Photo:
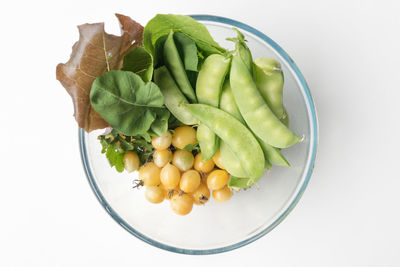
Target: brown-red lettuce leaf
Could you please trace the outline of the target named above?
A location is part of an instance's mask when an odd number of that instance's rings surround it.
[[[142,44],[143,26],[126,16],[118,14],[116,14],[121,26],[121,36],[117,36],[108,34],[104,31],[104,23],[85,24],[78,26],[80,38],[73,46],[70,58],[66,63],[61,63],[57,65],[56,76],[72,98],[74,106],[74,115],[79,126],[88,132],[109,126],[107,122],[93,109],[90,103],[90,91],[94,80],[102,74],[110,70],[121,69],[124,56],[135,47]]]

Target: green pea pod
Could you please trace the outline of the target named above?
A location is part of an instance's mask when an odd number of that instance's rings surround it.
[[[165,63],[175,80],[183,94],[193,103],[197,102],[196,96],[188,78],[182,61],[174,41],[173,35],[173,31],[171,30],[164,44],[163,53]]]
[[[290,167],[290,164],[282,154],[279,148],[277,148],[267,144],[261,140],[257,138],[263,151],[265,156],[271,164],[282,166]]]
[[[187,106],[190,113],[202,123],[206,125],[210,129],[229,146],[236,157],[240,162],[247,175],[245,176],[257,181],[264,173],[264,164],[265,162],[263,152],[259,144],[256,139],[246,126],[245,126],[231,115],[217,108],[203,104],[192,104]]]
[[[236,104],[230,85],[229,79],[226,79],[224,83],[221,95],[220,103],[219,107],[223,110],[235,117],[237,119],[244,124],[245,124],[245,122]]]
[[[230,87],[229,80],[226,80],[223,87],[221,97],[220,105],[220,109],[227,112],[233,116],[246,126],[246,123],[240,113],[239,109],[236,104],[235,99],[232,92],[232,88]],[[256,136],[257,139],[260,144],[262,151],[263,149],[265,160],[265,168],[272,168],[271,163],[277,164],[269,160],[269,154],[273,154],[265,149],[268,147],[272,147]],[[222,164],[225,168],[225,165],[229,166],[229,164],[234,164],[233,160],[231,155],[225,155],[232,152],[227,149],[223,150],[221,149],[221,153],[220,157],[221,157]],[[276,157],[285,159],[278,149],[278,152],[280,155],[273,155]],[[234,174],[227,167],[226,169],[228,172]],[[241,177],[238,173],[233,175]],[[226,161],[232,161],[229,163],[223,163]],[[221,142],[221,148],[223,143]]]
[[[230,174],[234,176],[242,177],[246,177],[248,175],[247,174],[244,170],[240,162],[234,154],[228,145],[223,141],[221,141],[220,148],[220,160],[222,164],[222,165],[228,172]]]
[[[221,91],[225,77],[229,69],[230,59],[218,54],[213,54],[206,58],[206,59],[202,65],[197,78],[196,89],[196,93],[199,103],[207,104],[215,107],[219,106]],[[205,161],[211,159],[219,148],[219,141],[215,133],[200,123],[197,133],[197,136],[202,154],[202,159]]]
[[[267,144],[262,140],[256,136],[257,139],[264,153],[265,161],[265,168],[272,168],[271,164],[286,166],[290,166],[286,159],[282,154],[279,149],[273,147]],[[225,82],[224,89],[221,96],[221,108],[234,116],[244,124],[246,124],[235,102],[230,86],[229,81]],[[235,48],[249,71],[251,74],[253,71],[253,59],[250,50],[247,46],[243,34],[239,30],[235,28],[237,34],[237,38],[231,40],[235,42],[236,44]],[[285,109],[285,113],[279,118],[288,128],[289,124],[289,118]],[[275,70],[272,64],[267,65],[262,63],[268,63],[268,61],[266,62],[262,59],[260,65],[262,66],[266,65],[266,70],[270,70],[270,73]],[[282,104],[283,74],[281,70],[282,78],[280,86],[281,90],[280,89],[281,102]],[[276,66],[280,68],[279,62],[275,61]],[[221,158],[227,157],[221,153]],[[263,95],[263,96],[265,100],[265,96]]]
[[[218,107],[220,99],[220,96],[225,77],[229,69],[230,59],[218,54],[214,54],[206,58],[206,59],[202,65],[197,78],[196,89],[196,93],[199,103],[207,104],[216,107]]]
[[[302,140],[282,123],[273,113],[264,100],[257,88],[249,71],[240,56],[236,53],[233,57],[230,75],[230,82],[235,101],[239,108],[240,112],[251,130],[262,140],[266,143],[279,148],[284,148],[288,147]]]
[[[222,164],[227,171],[232,175],[245,178],[246,174],[241,165],[239,161],[236,157],[231,150],[228,145],[226,145],[224,141],[220,141],[220,159]],[[241,115],[233,97],[228,78],[224,83],[221,95],[220,104],[220,109],[228,113],[233,116],[237,119],[243,124],[245,124],[245,122]]]
[[[281,120],[284,119],[285,111],[283,105],[283,92],[284,78],[282,70],[279,62],[273,59],[269,58],[259,58],[255,60],[253,68],[254,70],[253,74],[255,83],[261,94],[264,99],[277,118]]]
[[[211,159],[219,148],[220,141],[212,130],[211,130],[205,125],[201,123],[200,123],[197,128],[196,136],[199,143],[203,161],[207,161]]]
[[[173,37],[177,48],[183,63],[185,70],[197,72],[198,70],[198,52],[196,44],[194,40],[189,37],[185,34],[180,32],[175,32]]]
[[[159,87],[164,97],[164,101],[166,106],[169,110],[178,120],[187,125],[193,125],[197,123],[197,121],[185,107],[185,104],[188,104],[188,101],[179,89],[171,75],[166,67],[162,66],[154,71],[154,81]]]

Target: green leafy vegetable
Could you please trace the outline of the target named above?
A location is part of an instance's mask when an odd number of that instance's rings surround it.
[[[89,94],[92,84],[96,77],[112,69],[120,69],[122,65],[122,61],[127,52],[131,50],[135,47],[142,44],[143,27],[138,23],[126,16],[120,14],[116,14],[120,24],[122,33],[121,37],[105,33],[104,23],[85,24],[78,26],[79,32],[79,40],[73,45],[70,59],[65,64],[61,63],[57,65],[56,76],[73,100],[74,108],[74,115],[79,126],[88,132],[109,126],[107,122],[94,110],[90,104]]]
[[[102,146],[101,154],[102,152],[102,154],[106,153],[107,148],[108,144],[104,138],[100,138],[100,142]]]
[[[165,35],[160,37],[156,42],[153,55],[154,64],[154,68],[156,68],[160,66],[165,65],[163,53],[163,50],[164,44],[168,36],[168,34]]]
[[[182,148],[182,150],[193,152],[192,151],[200,152],[200,147],[198,142],[194,144],[189,144]]]
[[[179,126],[184,126],[185,124],[180,121],[174,116],[172,115],[174,114],[170,114],[170,116],[168,122],[168,128],[170,129],[174,129],[178,127]],[[173,130],[169,130],[171,131],[172,134],[173,132]]]
[[[151,141],[151,137],[149,133],[147,132],[145,133],[136,135],[139,137],[142,138],[147,142],[150,143]]]
[[[163,135],[168,129],[168,121],[170,114],[168,110],[164,109],[158,109],[154,111],[157,115],[156,119],[154,121],[151,126],[151,131],[155,134],[153,135],[159,136]]]
[[[154,149],[150,142],[146,141],[143,137],[139,136],[126,136],[120,133],[119,130],[113,129],[112,133],[105,135],[100,135],[99,139],[102,146],[102,153],[105,153],[111,167],[115,167],[117,171],[122,172],[124,168],[123,158],[126,151],[134,151],[138,154],[141,164],[144,164],[152,159],[152,154]]]
[[[122,70],[130,71],[135,73],[139,75],[143,80],[143,81],[147,82],[151,81],[152,76],[153,72],[153,60],[151,54],[149,54],[145,48],[141,46],[138,46],[127,54],[124,59],[123,63],[123,67]]]
[[[130,142],[129,142],[124,138],[120,136],[118,136],[118,140],[120,143],[120,147],[125,151],[134,150],[134,144],[133,144]]]
[[[189,79],[189,81],[193,88],[196,88],[196,84],[198,75],[198,72],[192,71],[186,71],[188,79]]]
[[[195,41],[194,41],[185,34],[179,32],[175,32],[173,37],[181,58],[184,64],[186,70],[193,71],[198,71],[198,52],[197,47]]]
[[[158,39],[168,34],[172,30],[175,32],[179,32],[183,33],[196,42],[198,48],[203,51],[207,55],[217,53],[224,53],[226,50],[218,45],[213,39],[205,26],[188,16],[167,14],[158,14],[148,22],[144,29],[143,36],[143,43],[145,48],[152,54],[155,59],[159,56],[155,54],[156,50],[155,48]]]
[[[118,147],[117,143],[111,143],[107,146],[106,151],[106,156],[108,159],[111,166],[111,167],[115,166],[115,167],[118,172],[122,172],[124,169],[123,157],[125,152]]]
[[[152,82],[144,83],[138,75],[132,72],[124,71],[118,71],[112,70],[100,76],[94,82],[90,94],[91,103],[93,107],[113,128],[118,129],[123,135],[133,136],[141,134],[146,134],[156,120],[153,131],[157,131],[158,136],[164,130],[165,134],[169,114],[168,110],[164,107],[164,98],[158,86]]]
[[[229,181],[228,184],[229,187],[240,188],[248,188],[254,185],[254,180],[253,180],[249,178],[241,178],[233,176],[231,176]]]
[[[115,167],[118,172],[123,172],[124,168],[124,164],[123,159],[125,152],[120,150],[116,153],[116,158]]]

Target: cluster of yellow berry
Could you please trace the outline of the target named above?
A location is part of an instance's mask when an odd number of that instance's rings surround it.
[[[181,126],[174,129],[173,134],[168,131],[162,136],[152,138],[152,144],[155,149],[153,155],[153,161],[142,165],[139,169],[139,175],[140,183],[146,187],[145,192],[145,196],[148,201],[152,203],[160,203],[165,200],[170,200],[171,209],[176,213],[180,215],[185,215],[191,212],[193,204],[200,205],[204,205],[210,198],[212,190],[212,198],[217,202],[224,202],[229,200],[232,196],[231,190],[227,185],[229,178],[229,173],[223,169],[219,159],[219,150],[211,160],[203,161],[201,151],[194,156],[191,151],[183,150],[187,145],[193,145],[197,143],[196,132],[195,128],[188,126]],[[131,165],[129,158],[136,159],[135,155],[130,155],[124,161],[126,167]]]

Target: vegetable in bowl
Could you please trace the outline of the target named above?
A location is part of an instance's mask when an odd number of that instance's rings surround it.
[[[232,191],[253,186],[266,171],[274,165],[290,166],[281,150],[302,141],[289,127],[288,115],[282,101],[283,75],[278,60],[263,58],[254,60],[242,34],[237,30],[237,36],[229,39],[235,43],[235,49],[231,51],[223,48],[215,42],[204,25],[187,16],[169,14],[156,16],[144,27],[122,15],[116,15],[128,21],[126,26],[121,22],[123,33],[121,37],[113,36],[109,39],[130,40],[131,45],[126,47],[112,47],[102,44],[103,54],[93,52],[91,56],[102,58],[102,68],[93,73],[82,70],[82,63],[88,55],[80,54],[81,59],[75,49],[80,46],[89,49],[96,39],[87,43],[83,37],[73,48],[73,57],[68,63],[57,66],[57,77],[69,92],[73,89],[85,94],[85,105],[75,105],[75,114],[81,114],[80,109],[91,110],[82,115],[90,127],[79,125],[87,131],[109,127],[113,130],[98,137],[110,164],[119,172],[139,170],[139,179],[134,181],[136,187],[146,186],[146,199],[153,203],[161,203],[165,199],[170,200],[171,209],[177,214],[184,215],[190,213],[194,204],[204,205],[212,196],[216,202],[223,202],[232,198]],[[91,124],[93,113],[102,122],[97,125]],[[88,81],[80,85],[82,74]],[[71,94],[76,103],[80,100],[75,94]],[[119,52],[117,57],[109,49]],[[71,77],[70,68],[75,69]]]

